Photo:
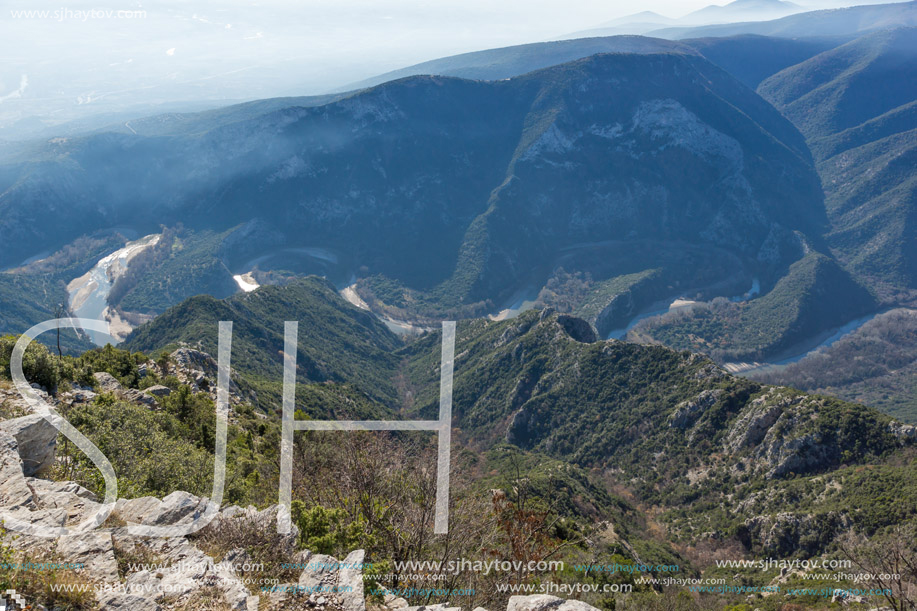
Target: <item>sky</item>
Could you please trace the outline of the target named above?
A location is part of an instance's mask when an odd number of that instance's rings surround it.
[[[5,0],[0,11],[0,139],[5,127],[66,122],[99,113],[133,112],[151,114],[155,111],[278,96],[319,94],[406,65],[462,52],[558,38],[570,32],[587,29],[640,10],[652,10],[675,18],[712,3],[708,0],[646,0],[638,2],[614,0],[72,0]],[[857,3],[843,0],[796,0],[800,4],[817,8]]]

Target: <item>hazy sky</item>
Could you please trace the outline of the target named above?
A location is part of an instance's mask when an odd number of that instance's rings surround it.
[[[641,2],[604,0],[79,0],[4,0],[0,13],[0,129],[32,116],[59,121],[98,112],[118,111],[169,102],[231,100],[320,93],[386,71],[433,58],[473,50],[552,39],[577,30],[588,29],[629,13],[652,9],[675,18],[712,3],[708,0],[645,0]],[[855,4],[843,0],[796,0],[814,8]]]

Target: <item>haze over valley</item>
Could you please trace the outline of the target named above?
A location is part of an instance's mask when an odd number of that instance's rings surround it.
[[[15,6],[0,17],[0,38],[10,50],[0,64],[0,467],[0,591],[17,592],[47,609],[307,609],[311,611],[523,611],[917,609],[917,4],[736,0],[732,2],[571,3],[195,2],[129,6]],[[401,564],[433,559],[505,563],[492,570]],[[56,318],[61,331],[48,330],[21,351],[21,333]],[[74,570],[32,571],[35,560],[86,563]],[[193,525],[170,539],[142,535],[150,527]],[[35,532],[62,534],[83,520],[92,528],[48,540]]]

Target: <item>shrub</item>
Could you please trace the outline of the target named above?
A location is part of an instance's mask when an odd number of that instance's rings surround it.
[[[39,343],[33,341],[26,350],[23,359],[23,372],[27,380],[31,383],[36,383],[52,391],[57,388],[59,377],[58,365],[46,347]],[[13,349],[19,337],[10,335],[8,336],[0,337],[0,375],[8,379],[12,379],[10,367]]]

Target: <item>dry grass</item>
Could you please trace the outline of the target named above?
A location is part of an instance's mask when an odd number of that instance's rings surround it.
[[[156,554],[146,547],[140,544],[130,542],[116,537],[113,540],[113,550],[118,566],[119,576],[123,579],[137,570],[132,569],[131,565],[146,565],[148,566],[157,565],[167,566],[162,557]]]
[[[218,562],[223,561],[231,551],[241,549],[249,556],[245,561],[253,570],[236,570],[236,573],[252,593],[260,590],[260,580],[268,578],[279,579],[279,583],[295,583],[299,577],[299,571],[292,569],[281,569],[281,563],[294,563],[283,535],[277,534],[272,521],[266,525],[262,522],[247,515],[234,518],[223,518],[212,522],[193,537],[195,545]]]
[[[212,586],[197,590],[184,600],[166,597],[161,602],[162,608],[174,611],[232,611],[230,606],[225,600],[220,590]]]

